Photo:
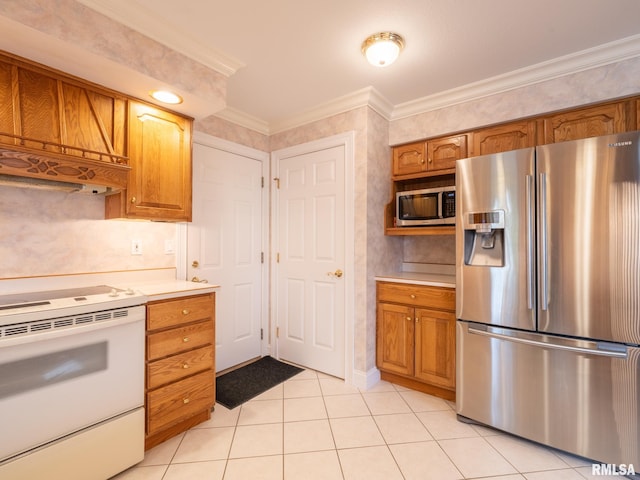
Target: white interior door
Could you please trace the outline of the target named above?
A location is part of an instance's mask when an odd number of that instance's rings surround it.
[[[276,322],[278,334],[278,356],[283,359],[342,378],[345,378],[345,275],[351,275],[345,268],[345,145],[277,159],[279,187],[276,191],[277,198],[276,293]]]
[[[262,355],[261,333],[266,310],[266,296],[264,292],[264,266],[262,262],[264,230],[263,225],[263,195],[262,178],[267,156],[259,159],[194,142],[193,153],[193,222],[187,226],[187,279],[197,278],[221,286],[216,295],[216,370],[220,371]]]

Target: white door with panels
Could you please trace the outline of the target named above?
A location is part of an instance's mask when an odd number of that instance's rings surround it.
[[[274,166],[277,170],[275,212],[275,307],[278,353],[279,358],[345,379],[345,300],[350,275],[345,254],[345,145],[337,145],[291,156],[275,153]]]
[[[263,170],[266,166],[267,154],[204,136],[200,136],[201,144],[197,137],[193,147],[193,222],[187,226],[187,278],[196,281],[203,281],[221,286],[216,295],[216,370],[221,371],[262,355],[263,322],[266,318],[267,304],[265,269],[264,259],[267,210],[263,184]]]

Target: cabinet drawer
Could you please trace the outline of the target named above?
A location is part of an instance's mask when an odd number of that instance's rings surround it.
[[[450,288],[424,286],[395,283],[378,282],[377,287],[378,302],[386,302],[406,304],[416,306],[422,306],[442,310],[455,311],[455,290]]]
[[[151,435],[164,428],[196,414],[211,407],[214,402],[214,374],[211,370],[196,375],[148,393],[147,398],[148,421],[146,434]]]
[[[210,319],[205,321],[151,334],[147,336],[147,360],[149,361],[187,351],[195,348],[213,344],[214,334],[214,326]]]
[[[205,370],[213,370],[214,358],[213,346],[208,346],[151,362],[147,366],[147,389],[153,389]]]
[[[207,294],[193,297],[189,297],[155,303],[148,304],[147,311],[147,330],[153,330],[181,325],[186,323],[213,317],[214,313],[214,303],[212,294]]]

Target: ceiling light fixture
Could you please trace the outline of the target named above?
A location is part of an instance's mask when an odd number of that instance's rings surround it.
[[[183,98],[174,93],[169,91],[159,90],[154,90],[149,93],[152,98],[161,102],[169,104],[179,104],[183,102]]]
[[[362,52],[371,64],[378,67],[384,67],[390,65],[396,60],[404,46],[404,40],[400,35],[389,32],[381,32],[370,36],[362,43]]]

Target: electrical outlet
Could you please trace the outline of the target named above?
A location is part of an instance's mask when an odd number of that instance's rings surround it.
[[[135,239],[131,241],[131,255],[142,255],[142,248],[141,241]]]

